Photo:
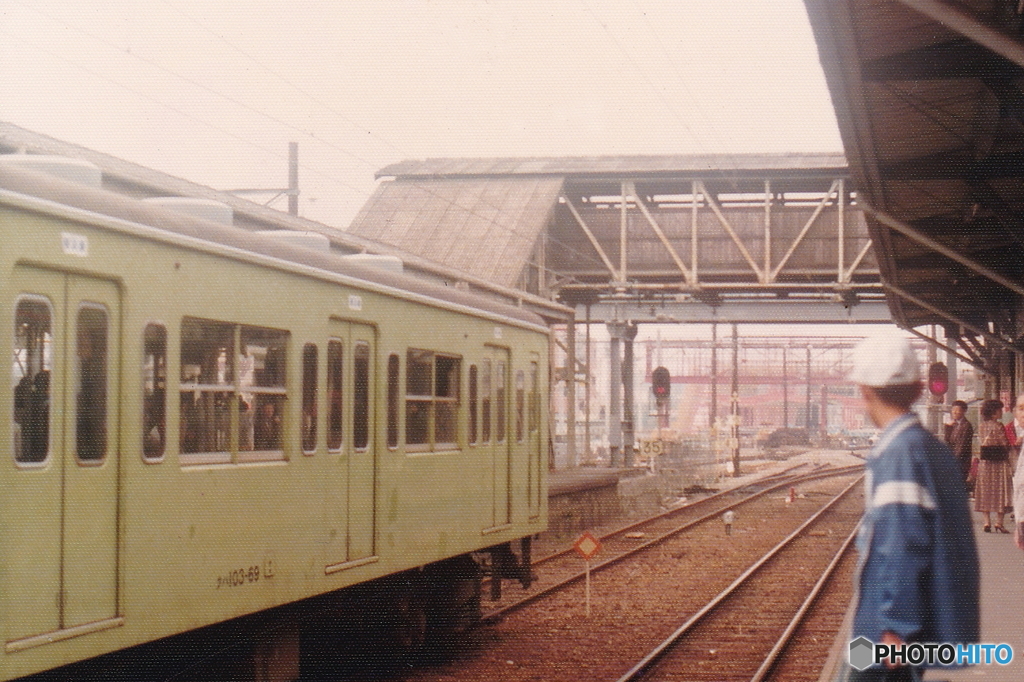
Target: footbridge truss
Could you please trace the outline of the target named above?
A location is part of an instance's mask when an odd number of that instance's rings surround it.
[[[890,319],[864,218],[848,185],[845,161],[841,156],[726,157],[706,159],[671,173],[622,173],[615,177],[574,176],[566,178],[543,247],[536,255],[537,273],[545,277],[537,286],[577,309],[577,317],[600,321],[669,322],[886,322]]]
[[[511,158],[406,160],[383,169],[376,176],[384,180],[349,228],[350,233],[388,243],[483,279],[574,306],[580,320],[588,303],[595,321],[870,322],[890,320],[866,224],[849,183],[846,159],[840,154],[812,155],[713,155],[571,158]]]
[[[383,169],[376,175],[383,180],[348,230],[353,234],[387,243],[487,281],[564,304],[570,319],[550,319],[566,358],[556,377],[565,383],[568,460],[575,463],[576,387],[591,375],[576,353],[576,323],[606,323],[610,340],[609,444],[613,463],[630,463],[633,442],[632,345],[639,323],[885,323],[891,320],[865,219],[850,188],[846,159],[840,154],[815,155],[768,155],[406,160]]]

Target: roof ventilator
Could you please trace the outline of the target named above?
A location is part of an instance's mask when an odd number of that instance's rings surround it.
[[[262,236],[266,236],[293,247],[309,249],[328,254],[332,248],[328,236],[316,232],[284,229],[282,230],[261,230],[256,233]]]
[[[0,158],[0,167],[4,166],[21,169],[33,172],[44,173],[68,181],[95,188],[102,188],[102,172],[99,167],[87,161],[59,155],[16,154],[2,154]]]
[[[193,217],[229,226],[233,225],[233,209],[224,203],[213,200],[191,197],[152,197],[141,200],[145,203],[158,206]]]
[[[345,260],[365,267],[369,267],[390,272],[400,273],[404,272],[404,264],[400,257],[390,255],[361,253],[342,256]]]

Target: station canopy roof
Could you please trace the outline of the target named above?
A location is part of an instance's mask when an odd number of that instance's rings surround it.
[[[907,328],[936,324],[972,343],[1019,350],[1021,303],[1024,298],[1024,65],[1021,3],[1012,0],[805,0],[861,207],[865,211],[893,318]]]

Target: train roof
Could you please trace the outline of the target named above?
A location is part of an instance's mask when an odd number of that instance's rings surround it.
[[[158,205],[130,198],[102,189],[11,164],[0,163],[0,203],[16,203],[10,193],[29,198],[33,210],[56,213],[70,209],[94,214],[91,219],[83,214],[77,219],[116,229],[118,220],[124,222],[120,227],[142,237],[165,241],[185,238],[194,249],[207,250],[226,247],[238,258],[257,260],[273,259],[277,265],[315,277],[348,280],[348,284],[448,308],[454,308],[491,318],[499,318],[506,323],[537,328],[546,331],[544,320],[537,314],[477,294],[419,279],[406,274],[366,264],[341,255],[293,245],[273,237],[183,213]]]

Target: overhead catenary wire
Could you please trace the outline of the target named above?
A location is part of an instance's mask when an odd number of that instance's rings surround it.
[[[391,138],[359,123],[355,118],[346,114],[342,107],[334,106],[322,96],[306,87],[300,86],[281,69],[270,65],[256,53],[242,49],[237,41],[229,40],[225,32],[212,29],[188,7],[180,8],[165,0],[160,4],[199,27],[238,54],[258,70],[246,69],[246,78],[259,78],[261,74],[266,74],[283,83],[321,110],[329,113],[331,118],[341,121],[359,131],[364,138],[371,138],[382,147],[397,151],[402,151]],[[180,79],[188,84],[188,88],[217,96],[232,107],[260,116],[276,125],[285,127],[311,139],[317,144],[338,152],[369,168],[377,166],[372,160],[373,156],[359,153],[349,145],[339,144],[315,129],[315,122],[294,125],[288,116],[275,115],[247,102],[249,97],[237,95],[233,97],[216,87],[211,87],[204,76],[187,77],[178,72],[182,69],[168,68],[157,58],[138,62]],[[688,129],[698,145],[704,145],[704,140],[693,132],[689,122],[671,103],[664,82],[659,89],[641,65],[647,63],[637,59],[637,55],[630,54],[627,35],[604,22],[591,10],[594,19],[627,57],[623,62],[633,75],[629,78],[636,83],[646,83],[657,95],[658,107],[670,112],[681,128]],[[64,12],[35,10],[30,3],[20,0],[11,0],[14,4],[27,8],[51,22],[56,22],[89,37],[93,42],[98,41],[124,57],[135,60],[145,57],[147,51],[120,44],[116,45],[104,36],[104,31],[97,29],[91,31],[85,30],[85,15],[76,14],[64,16]],[[502,213],[492,214],[489,208],[496,208],[487,196],[471,198],[470,205],[466,206],[463,199],[456,200],[452,207],[484,221],[502,231],[526,239],[531,239],[533,235],[525,235],[517,229],[515,224],[509,224]],[[552,245],[557,246],[570,256],[590,263],[599,264],[599,258],[584,245],[574,242],[570,244],[556,238],[549,240]],[[362,185],[344,181],[335,174],[319,170],[315,167],[302,162],[301,167],[340,186],[353,190],[357,196],[367,197],[372,194]],[[652,51],[652,56],[670,65],[684,90],[689,91],[688,84],[656,31],[656,45],[660,48]],[[224,128],[201,118],[204,114],[185,110],[181,107],[168,104],[167,109],[191,120],[200,121],[203,126],[221,133],[227,132]],[[165,101],[158,96],[147,95],[138,88],[132,88],[131,78],[105,77],[106,82],[127,86],[128,91],[145,96],[149,100],[165,106]],[[265,151],[277,158],[284,158],[283,154],[276,153],[247,139],[233,130],[231,138]],[[500,21],[505,21],[508,17],[494,16],[495,8],[479,6],[486,15]],[[419,182],[420,189],[434,196],[438,195],[426,182]],[[634,7],[649,27],[649,22],[638,4],[634,2]],[[434,10],[430,10],[430,16],[451,23]],[[181,27],[168,26],[168,31],[179,31]],[[704,111],[700,102],[695,102],[700,112]],[[359,24],[352,24],[353,30],[359,30]],[[712,137],[717,137],[717,131],[712,128]],[[66,63],[76,63],[65,58]],[[191,36],[199,36],[192,31]],[[588,35],[595,36],[591,30]],[[152,14],[148,9],[146,15]]]
[[[65,20],[16,0],[11,1],[53,22],[59,23],[117,52],[181,80],[191,86],[222,99],[249,112],[302,135],[341,153],[375,170],[376,164],[351,151],[337,145],[315,133],[290,123],[197,81],[140,54],[136,51],[123,48],[94,33],[70,24]],[[40,51],[144,99],[164,107],[185,118],[198,122],[211,129],[282,160],[287,157],[243,137],[223,127],[195,117],[178,107],[71,60],[53,50],[22,39],[0,28],[0,33]],[[224,39],[226,44],[269,73],[335,115],[354,125],[356,125],[338,112],[248,54]],[[453,206],[515,236],[526,239],[530,237],[497,219],[483,215],[473,207],[451,202]],[[368,199],[372,195],[361,188],[317,169],[300,164],[301,169],[309,170],[323,178],[352,190]],[[580,250],[570,244],[551,238],[550,243],[556,243],[574,256],[595,263],[599,263],[597,256]],[[430,195],[443,200],[448,200],[422,183],[417,183],[418,188]],[[500,207],[491,205],[485,198],[480,201],[488,207],[500,211]],[[218,34],[196,22],[201,27],[220,39]],[[388,146],[398,151],[397,147],[388,142]],[[193,21],[184,13],[178,12]]]

